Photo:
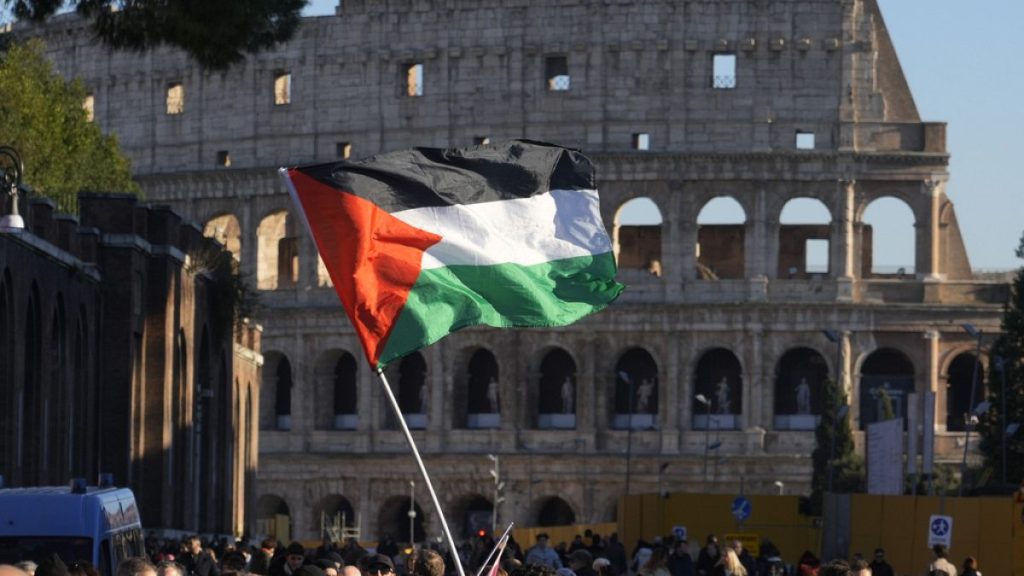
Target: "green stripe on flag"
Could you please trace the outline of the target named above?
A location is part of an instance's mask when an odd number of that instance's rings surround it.
[[[472,325],[486,325],[496,327],[536,327],[568,325],[607,306],[622,292],[625,287],[614,281],[616,266],[611,252],[552,261],[535,265],[505,264],[482,266],[461,265],[422,270],[389,336],[380,360],[382,365],[436,341],[453,331]]]

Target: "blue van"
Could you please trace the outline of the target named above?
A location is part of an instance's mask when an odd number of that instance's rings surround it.
[[[126,488],[104,487],[87,487],[83,479],[75,479],[67,487],[33,487],[0,489],[0,564],[11,564],[24,560],[31,560],[38,563],[56,552],[67,565],[76,560],[87,560],[93,563],[103,576],[113,576],[120,561],[133,556],[145,556],[144,541],[138,508],[132,491]]]

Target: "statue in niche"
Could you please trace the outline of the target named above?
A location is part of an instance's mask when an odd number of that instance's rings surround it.
[[[499,398],[498,383],[495,377],[492,375],[489,379],[487,386],[486,395],[491,413],[495,414],[499,413]]]
[[[636,412],[642,414],[651,413],[651,401],[655,387],[654,380],[644,378],[637,389],[637,395]]]
[[[716,413],[722,415],[733,414],[731,403],[730,393],[731,389],[727,381],[727,377],[723,377],[716,385],[715,390],[717,408]]]
[[[801,377],[799,384],[795,387],[796,403],[796,413],[800,415],[807,415],[811,414],[811,391],[805,377]]]
[[[567,376],[561,386],[562,413],[567,414],[574,414],[574,386],[572,382],[571,376]]]

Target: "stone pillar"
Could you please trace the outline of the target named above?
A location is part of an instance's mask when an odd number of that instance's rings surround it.
[[[860,389],[858,383],[853,382],[855,376],[852,372],[853,364],[853,345],[850,331],[844,329],[841,333],[839,368],[838,382],[841,388],[845,392],[848,399],[850,424],[852,430],[857,431],[859,427],[860,415],[859,411],[860,403]]]
[[[687,248],[683,238],[682,214],[683,208],[682,194],[672,194],[671,189],[667,195],[668,200],[663,216],[661,257],[663,274],[662,278],[665,291],[664,297],[666,301],[677,300],[680,294],[679,285],[684,279],[688,279],[685,266]],[[675,185],[670,182],[670,187]]]
[[[915,250],[921,260],[917,267],[917,277],[925,281],[938,282],[944,279],[941,269],[940,238],[939,221],[940,199],[944,194],[945,180],[937,179],[932,179],[921,182],[921,192],[927,196],[927,204],[926,221],[918,224],[918,242],[924,245]]]
[[[588,435],[592,437],[594,432],[595,410],[595,395],[603,392],[603,385],[595,370],[597,341],[593,338],[588,338],[584,340],[581,348],[579,372],[576,387],[576,429],[579,435]]]
[[[945,416],[947,411],[946,387],[940,373],[939,363],[941,334],[938,330],[931,329],[924,332],[925,351],[926,365],[923,370],[925,382],[921,383],[915,383],[915,392],[921,392],[930,391],[935,393],[935,405],[924,404],[924,410],[934,410],[935,417],[934,419],[936,431],[946,431],[947,424]]]
[[[257,230],[258,225],[253,216],[253,202],[251,196],[246,195],[241,198],[240,227],[240,271],[243,277],[251,278],[255,283],[257,266],[258,242]]]
[[[665,334],[667,345],[663,348],[665,355],[659,371],[659,421],[662,432],[662,437],[661,441],[662,453],[669,454],[677,454],[679,450],[679,440],[680,420],[684,409],[682,402],[685,397],[682,393],[682,388],[684,377],[680,370],[680,361],[678,333]]]
[[[697,278],[696,267],[697,260],[696,249],[698,234],[697,216],[699,207],[694,205],[693,197],[691,196],[679,202],[677,211],[672,214],[677,222],[676,226],[680,229],[679,237],[679,265],[681,278],[684,283],[693,281]]]
[[[830,264],[835,278],[838,282],[850,284],[856,275],[855,270],[853,222],[854,224],[855,191],[856,181],[852,179],[839,179],[837,183],[837,193],[836,212],[834,216],[831,246],[831,260]]]
[[[759,182],[754,194],[753,213],[747,228],[745,247],[745,276],[749,279],[755,279],[767,275],[767,270],[771,262],[777,262],[777,254],[773,260],[768,230],[766,208],[766,193],[763,182]]]

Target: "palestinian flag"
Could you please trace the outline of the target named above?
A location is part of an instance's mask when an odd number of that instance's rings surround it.
[[[503,145],[454,150],[421,148],[381,155],[362,162],[324,164],[281,170],[297,205],[301,208],[338,294],[362,342],[371,365],[379,367],[466,326],[529,327],[567,325],[610,304],[624,288],[614,280],[616,271],[611,244],[601,219],[592,163],[578,152],[542,143],[515,141]]]

